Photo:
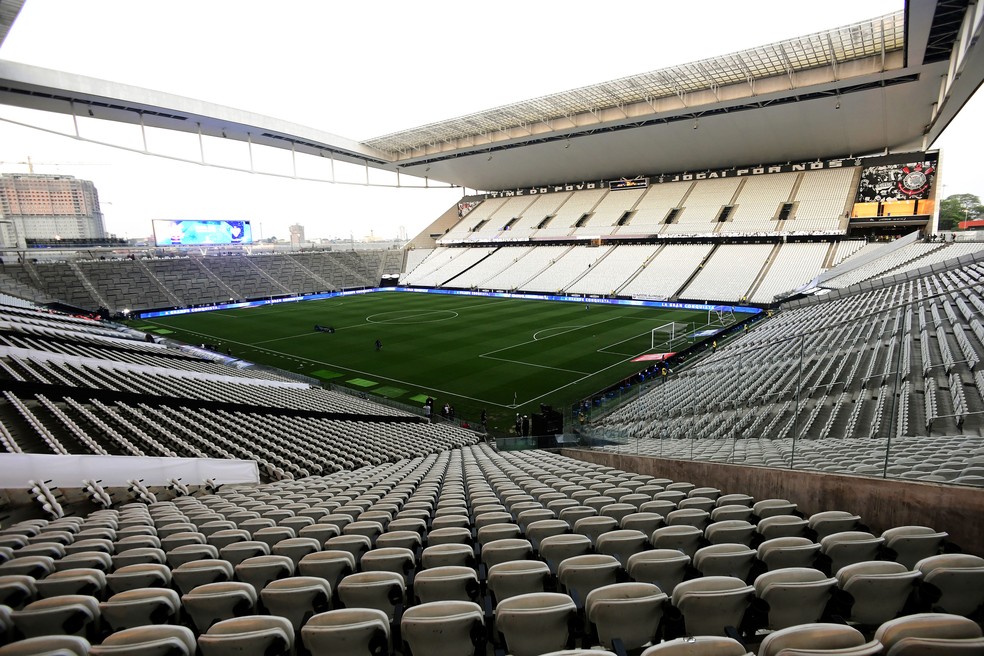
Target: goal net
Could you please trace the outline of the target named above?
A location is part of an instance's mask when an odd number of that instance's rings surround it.
[[[735,323],[736,319],[733,310],[729,309],[726,310],[713,309],[708,310],[707,323],[708,326],[720,325],[721,326],[727,326]]]
[[[682,344],[686,344],[693,343],[694,325],[691,323],[670,322],[656,327],[651,330],[651,350],[656,351],[668,351],[676,349]]]

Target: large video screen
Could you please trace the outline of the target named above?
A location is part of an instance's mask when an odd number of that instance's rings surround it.
[[[252,243],[252,238],[250,221],[222,220],[153,220],[153,226],[156,246],[235,245]]]

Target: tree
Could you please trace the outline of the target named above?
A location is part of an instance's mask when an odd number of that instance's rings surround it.
[[[944,230],[957,230],[959,222],[964,221],[984,218],[984,206],[978,196],[971,194],[958,194],[947,197],[943,200],[940,206],[939,229]]]

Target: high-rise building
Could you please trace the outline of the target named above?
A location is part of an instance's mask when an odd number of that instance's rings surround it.
[[[291,246],[294,248],[299,248],[305,243],[305,234],[304,227],[299,224],[294,224],[289,227]]]
[[[6,174],[0,175],[0,239],[3,247],[26,248],[28,240],[58,240],[73,241],[106,238],[106,233],[97,190],[91,181],[77,179],[72,176],[36,174]]]

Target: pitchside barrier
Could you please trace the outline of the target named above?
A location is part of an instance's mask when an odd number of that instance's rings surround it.
[[[709,324],[715,319],[720,322],[729,314],[733,317],[734,313],[759,314],[762,310],[754,307],[674,302],[637,299],[627,299],[490,291],[440,289],[409,287],[372,287],[334,292],[316,293],[298,296],[274,298],[266,298],[194,307],[133,312],[132,318],[146,319],[220,310],[225,310],[295,302],[309,301],[379,292],[404,292],[537,300],[544,300],[604,305],[612,305],[707,311]]]

